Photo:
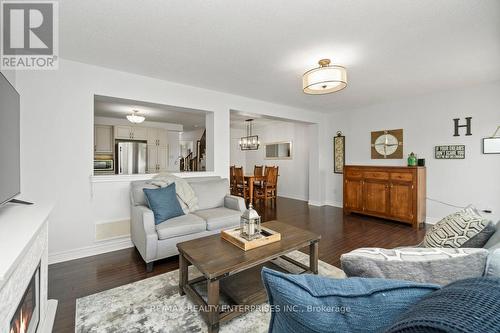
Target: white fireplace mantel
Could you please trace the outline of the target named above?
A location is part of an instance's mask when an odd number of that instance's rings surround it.
[[[13,315],[35,270],[40,264],[40,321],[36,332],[50,332],[53,322],[58,301],[47,299],[48,289],[48,222],[53,205],[48,203],[40,203],[29,206],[10,204],[0,207],[0,332],[7,332]]]

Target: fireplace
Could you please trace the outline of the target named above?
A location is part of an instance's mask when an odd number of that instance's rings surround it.
[[[33,275],[10,322],[10,329],[9,333],[32,333],[36,332],[40,318],[40,266],[39,264]]]

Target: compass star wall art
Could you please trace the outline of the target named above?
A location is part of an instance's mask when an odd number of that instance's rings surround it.
[[[397,129],[395,130],[387,130],[371,132],[371,159],[403,159],[403,129]]]

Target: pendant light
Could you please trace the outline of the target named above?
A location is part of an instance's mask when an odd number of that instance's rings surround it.
[[[137,124],[142,123],[145,119],[145,117],[141,115],[139,115],[139,111],[137,110],[133,110],[133,113],[129,115],[126,116],[127,120],[132,123]]]
[[[247,119],[246,121],[245,119],[246,125],[246,135],[245,137],[241,137],[239,141],[240,149],[243,150],[258,150],[260,145],[260,141],[259,140],[258,135],[254,135],[252,134],[253,126],[253,119]]]
[[[303,89],[304,93],[316,95],[332,93],[344,89],[347,85],[347,77],[346,70],[344,67],[336,65],[330,65],[330,59],[322,59],[318,61],[319,67],[309,70],[303,74]]]

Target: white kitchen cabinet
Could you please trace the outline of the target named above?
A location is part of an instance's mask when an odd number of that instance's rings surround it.
[[[158,171],[160,172],[164,172],[167,171],[168,167],[168,147],[166,146],[159,146],[157,149],[157,161],[159,169]]]
[[[147,140],[149,145],[166,146],[167,144],[167,130],[166,130],[159,128],[148,128],[147,131],[148,132],[148,136]]]
[[[148,128],[142,127],[137,127],[133,126],[132,129],[132,139],[137,140],[144,140],[144,141],[148,139]]]
[[[168,147],[164,146],[148,145],[147,150],[147,167],[148,173],[154,173],[163,172],[167,171],[168,167]]]
[[[114,126],[115,138],[116,139],[131,139],[131,131],[130,126]]]
[[[148,145],[147,148],[147,172],[150,173],[154,173],[158,172],[157,155],[157,146],[155,145]]]
[[[94,153],[113,153],[113,127],[106,125],[94,125]]]
[[[118,125],[120,126],[115,126],[115,139],[130,140],[137,140],[146,141],[148,138],[148,128],[142,127],[128,126]]]

